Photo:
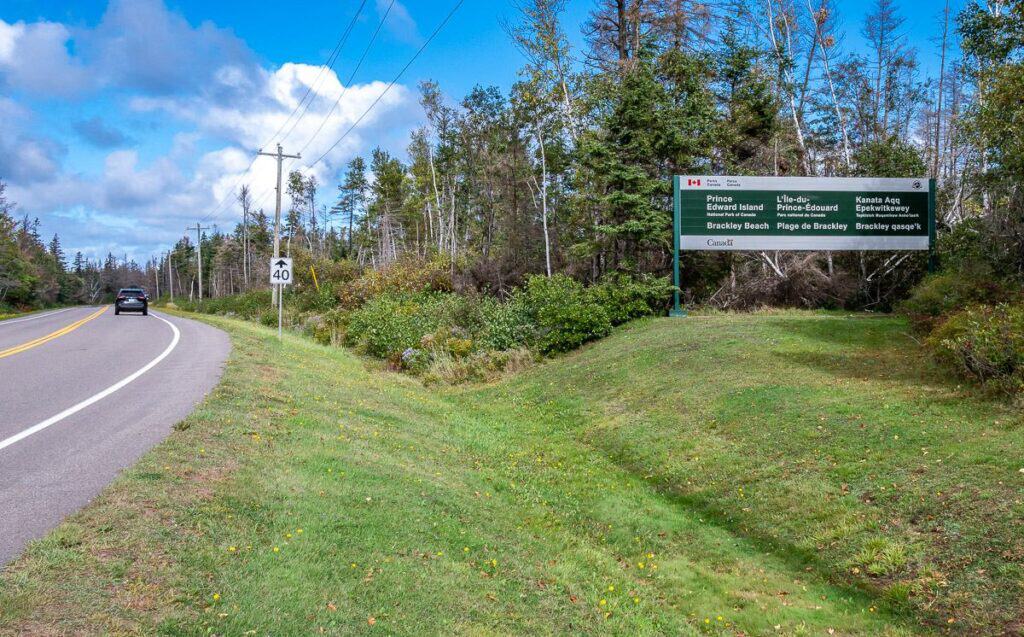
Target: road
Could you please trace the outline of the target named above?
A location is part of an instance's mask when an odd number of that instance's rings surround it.
[[[231,346],[225,333],[204,324],[155,312],[115,316],[110,306],[72,308],[0,322],[0,568],[19,555],[28,542],[42,536],[97,495],[111,481],[169,433],[217,383]]]

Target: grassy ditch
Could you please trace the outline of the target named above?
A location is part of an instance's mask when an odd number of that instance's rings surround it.
[[[176,432],[90,505],[28,551],[0,577],[0,634],[165,634],[169,635],[426,634],[819,635],[995,634],[1014,630],[1022,614],[1024,426],[1008,408],[932,378],[898,320],[789,313],[646,320],[631,324],[607,339],[498,383],[458,388],[426,388],[415,378],[370,370],[349,352],[288,335],[280,345],[271,329],[222,317],[202,318],[230,332],[234,352],[220,387]]]

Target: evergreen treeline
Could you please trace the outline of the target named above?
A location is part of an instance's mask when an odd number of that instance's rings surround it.
[[[78,251],[69,262],[57,234],[47,243],[39,234],[39,220],[17,215],[14,203],[7,200],[5,183],[0,182],[0,307],[31,308],[62,304],[96,303],[109,301],[120,287],[145,284],[147,271],[132,260],[118,259],[109,253],[104,261],[89,261]]]

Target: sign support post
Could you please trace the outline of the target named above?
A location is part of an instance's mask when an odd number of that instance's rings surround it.
[[[278,306],[278,332],[279,340],[282,340],[283,330],[283,295],[285,286],[292,284],[292,258],[272,258],[270,262],[270,282],[276,293]]]
[[[283,337],[282,333],[283,315],[283,299],[284,285],[278,285],[278,307],[279,313],[278,320],[279,318],[278,327],[278,335],[280,341]]]
[[[933,178],[929,180],[929,195],[928,204],[930,213],[929,216],[929,228],[928,226],[929,238],[928,265],[927,268],[929,273],[933,273],[937,270],[936,243],[936,219],[935,215],[936,207],[936,198],[937,180]]]
[[[673,177],[673,251],[673,284],[675,288],[673,295],[673,306],[669,315],[673,317],[686,317],[686,311],[682,309],[680,301],[681,287],[680,261],[681,237],[681,190],[680,185],[681,177],[677,175]]]

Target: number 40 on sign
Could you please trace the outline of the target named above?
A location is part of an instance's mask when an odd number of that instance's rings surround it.
[[[270,260],[270,281],[271,285],[292,285],[292,258],[279,258]]]

